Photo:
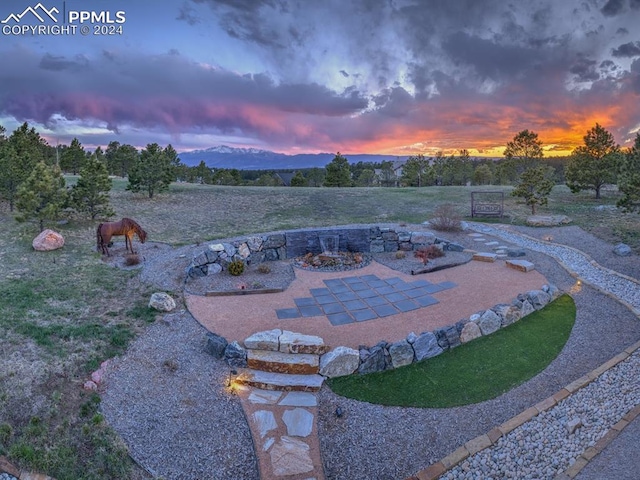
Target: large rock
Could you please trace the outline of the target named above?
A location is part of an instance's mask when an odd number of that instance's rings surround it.
[[[322,355],[327,352],[330,348],[329,346],[325,345],[323,339],[317,336],[302,334],[284,330],[279,338],[280,344],[279,350],[283,353],[305,353]]]
[[[436,336],[431,332],[424,332],[415,341],[413,345],[416,361],[420,361],[424,359],[436,356],[442,353],[443,349],[438,344]]]
[[[282,335],[282,330],[278,329],[273,329],[273,330],[258,332],[253,334],[245,339],[244,344],[247,349],[254,349],[275,351],[279,351],[280,341],[280,335]]]
[[[522,318],[534,312],[536,310],[528,300],[526,300],[522,302],[521,310],[520,308],[521,314],[521,318]]]
[[[527,296],[529,301],[535,310],[540,310],[550,302],[551,296],[547,293],[542,290],[534,290],[527,293]]]
[[[463,344],[468,342],[481,336],[481,331],[479,326],[474,322],[469,322],[465,324],[460,335],[460,339]]]
[[[501,320],[498,314],[492,310],[486,310],[481,316],[477,323],[480,328],[482,335],[488,335],[493,333],[499,329],[501,325]]]
[[[534,226],[550,227],[555,226],[567,224],[571,222],[571,219],[565,215],[551,215],[547,216],[543,215],[533,215],[526,218],[527,225]]]
[[[411,345],[406,340],[402,340],[392,344],[388,347],[388,351],[390,355],[391,359],[392,366],[395,368],[411,364],[414,358],[414,351]]]
[[[387,362],[385,349],[381,345],[377,345],[369,349],[360,349],[360,357],[361,363],[358,369],[358,373],[363,374],[373,373],[385,370],[387,366]]]
[[[159,311],[169,312],[176,308],[176,304],[174,300],[171,296],[166,293],[162,292],[156,292],[152,294],[149,303],[149,307]]]
[[[492,310],[500,317],[501,325],[503,327],[511,324],[519,320],[521,316],[521,312],[520,307],[513,305],[500,304],[495,306]]]
[[[613,249],[613,253],[620,256],[628,256],[632,254],[632,252],[631,248],[627,245],[623,243],[618,243]]]
[[[412,232],[410,240],[412,244],[434,244],[436,240],[436,236],[432,233],[428,232]]]
[[[58,249],[63,247],[65,242],[61,234],[49,229],[45,229],[33,240],[32,245],[35,250],[40,251],[50,251]]]
[[[207,341],[205,349],[207,352],[216,358],[220,359],[224,357],[225,350],[228,344],[227,340],[225,338],[214,333],[209,332],[207,335]]]
[[[236,341],[235,341],[227,345],[224,352],[224,358],[229,366],[234,367],[243,368],[247,366],[246,353],[245,349]]]
[[[330,378],[349,375],[355,372],[359,365],[359,352],[351,348],[341,346],[325,354],[320,357],[320,374]]]

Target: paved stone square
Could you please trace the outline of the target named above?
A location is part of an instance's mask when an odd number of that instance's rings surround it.
[[[326,287],[310,289],[311,297],[293,298],[296,307],[276,309],[278,319],[293,319],[326,315],[330,322],[334,326],[366,321],[389,316],[422,308],[439,303],[431,294],[458,286],[453,282],[443,282],[435,284],[423,279],[409,282],[397,277],[382,279],[375,275],[365,275],[323,280]]]

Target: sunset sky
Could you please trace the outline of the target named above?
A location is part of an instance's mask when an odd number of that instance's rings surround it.
[[[55,26],[51,18],[42,23],[30,12],[15,20],[28,7],[37,8],[38,1],[0,1],[0,59],[0,123],[10,132],[26,120],[52,143],[68,143],[76,136],[88,150],[115,140],[141,147],[149,143],[171,144],[179,151],[215,146],[252,147],[286,153],[340,152],[399,155],[449,153],[465,147],[472,155],[501,156],[505,144],[524,128],[537,132],[545,147],[546,156],[569,154],[596,121],[609,130],[620,145],[629,146],[640,128],[640,0],[537,0],[521,1],[463,0],[180,0],[172,1],[128,0],[42,0],[40,6],[51,12],[55,6],[57,25],[77,26],[76,34],[21,34],[22,26]],[[119,11],[125,23],[69,23],[67,14],[77,11],[108,12],[111,22]],[[101,27],[122,27],[122,35],[93,35]],[[88,36],[80,32],[81,26],[91,27]]]

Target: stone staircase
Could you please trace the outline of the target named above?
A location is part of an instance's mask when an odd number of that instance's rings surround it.
[[[239,369],[234,383],[266,390],[289,391],[301,391],[316,392],[321,388],[324,378],[319,373],[319,359],[321,355],[327,352],[329,348],[320,337],[273,329],[269,331],[259,332],[247,338],[244,343],[247,351],[247,362],[248,368]]]

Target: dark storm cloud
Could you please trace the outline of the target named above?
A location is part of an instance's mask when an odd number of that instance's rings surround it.
[[[609,17],[619,15],[624,9],[624,0],[609,0],[601,9],[602,14]]]
[[[640,9],[640,0],[630,0],[630,7],[635,10],[636,10]]]
[[[276,83],[266,74],[240,76],[224,70],[208,68],[190,62],[174,51],[166,55],[147,57],[110,52],[90,61],[77,58],[72,59],[46,54],[39,58],[34,53],[16,49],[3,55],[15,67],[10,71],[6,69],[0,72],[0,82],[4,87],[0,93],[0,113],[12,115],[19,120],[34,120],[46,124],[55,113],[70,119],[92,118],[106,122],[114,128],[124,123],[149,126],[160,125],[170,129],[189,128],[196,126],[213,126],[225,131],[241,128],[259,130],[258,124],[271,113],[276,116],[288,113],[327,116],[342,116],[352,114],[365,108],[368,102],[356,88],[339,93],[319,84]],[[16,83],[15,78],[24,79]]]
[[[175,18],[178,20],[184,21],[190,25],[193,26],[197,24],[201,21],[194,13],[194,8],[185,1],[180,7],[178,16]]]
[[[82,55],[77,55],[72,59],[68,59],[62,56],[57,56],[47,53],[42,58],[39,65],[43,70],[59,71],[64,70],[71,70],[76,71],[88,68],[89,64],[88,59]]]
[[[621,45],[617,48],[612,50],[612,57],[633,57],[640,56],[640,41],[635,42],[631,42]]]
[[[581,82],[585,82],[598,80],[600,76],[596,70],[596,66],[597,62],[591,59],[582,57],[577,59],[575,63],[570,67],[569,71],[577,77],[577,81]]]

